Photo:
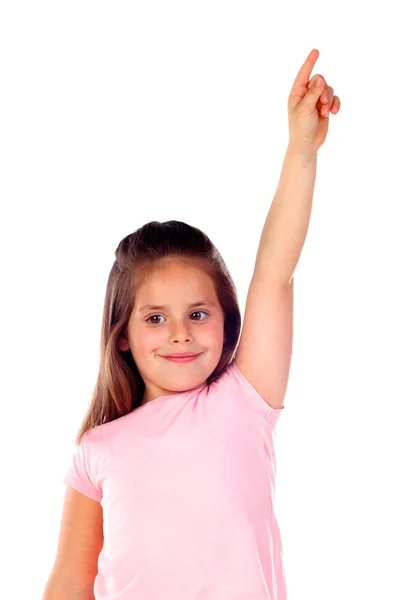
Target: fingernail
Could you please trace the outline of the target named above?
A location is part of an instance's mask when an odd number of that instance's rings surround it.
[[[320,76],[319,78],[318,76],[316,84],[318,86],[322,86],[323,84],[323,80]]]

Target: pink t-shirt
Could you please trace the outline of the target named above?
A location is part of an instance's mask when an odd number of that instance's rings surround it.
[[[135,409],[129,414],[90,430],[84,435],[82,445],[74,445],[74,452],[63,481],[102,505],[104,541],[99,557],[94,589],[95,600],[287,600],[280,531],[274,511],[275,474],[276,470],[274,440],[276,423],[283,409],[273,409],[263,399],[232,362],[217,380],[188,391],[157,398]]]

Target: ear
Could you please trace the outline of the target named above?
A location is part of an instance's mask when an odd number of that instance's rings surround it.
[[[127,339],[124,335],[121,335],[117,343],[117,345],[118,349],[122,351],[126,351],[130,349],[129,342]]]

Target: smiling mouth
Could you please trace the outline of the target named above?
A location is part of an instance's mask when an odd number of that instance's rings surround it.
[[[163,358],[170,361],[171,362],[182,363],[186,363],[191,362],[197,359],[200,355],[201,354],[196,354],[198,355],[185,355],[187,356],[171,355],[170,356],[166,355],[161,357]]]

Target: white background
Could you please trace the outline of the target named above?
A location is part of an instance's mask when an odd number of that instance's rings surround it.
[[[239,291],[242,314],[262,227],[275,193],[288,140],[287,99],[298,70],[313,47],[321,52],[312,75],[320,72],[341,99],[340,114],[331,116],[328,136],[319,153],[313,208],[308,235],[294,277],[295,310],[292,364],[284,411],[277,426],[276,510],[282,536],[289,600],[400,599],[399,444],[399,229],[399,42],[393,3],[319,2],[163,2],[3,1],[0,16],[1,272],[2,276],[1,515],[2,560],[1,597],[14,600],[41,598],[55,555],[65,487],[62,479],[97,376],[101,319],[107,278],[119,240],[150,220],[181,220],[205,230],[225,258]]]

